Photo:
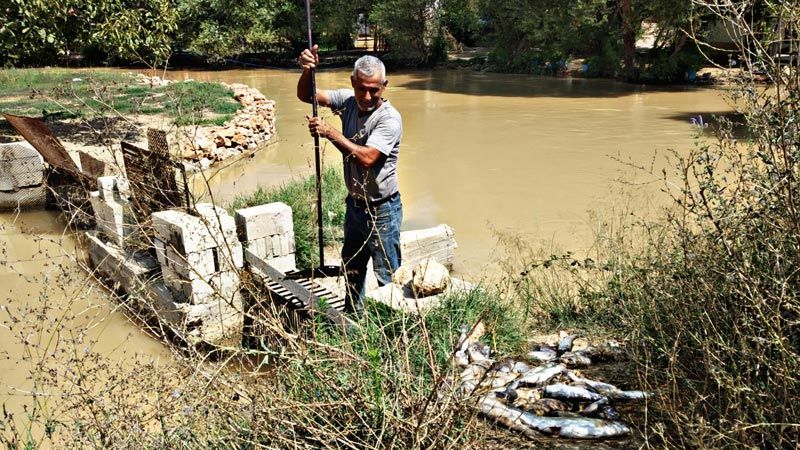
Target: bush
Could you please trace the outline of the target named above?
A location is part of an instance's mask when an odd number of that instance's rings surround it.
[[[752,136],[747,142],[735,139],[730,122],[718,130],[716,142],[701,141],[687,157],[677,159],[673,196],[675,205],[663,223],[646,225],[648,240],[645,253],[616,252],[610,264],[613,277],[599,295],[609,299],[617,319],[630,334],[646,387],[660,394],[652,409],[653,419],[644,432],[670,447],[719,447],[789,448],[800,439],[800,385],[795,374],[800,358],[800,271],[800,218],[796,204],[800,158],[800,78],[796,70],[772,66],[769,90],[754,84],[755,77],[747,72],[732,91],[734,106],[741,111]],[[758,49],[775,36],[744,35],[738,45],[750,68],[774,62]],[[780,11],[789,36],[798,30],[800,10],[797,6]],[[709,4],[736,29],[746,29],[732,10]]]

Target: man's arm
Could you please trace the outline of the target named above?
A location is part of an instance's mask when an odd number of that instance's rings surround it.
[[[309,129],[312,133],[328,139],[343,155],[353,157],[359,165],[366,169],[368,169],[376,163],[382,154],[378,149],[368,146],[364,146],[356,144],[349,140],[340,132],[328,124],[322,118],[306,116],[309,122]]]
[[[318,46],[314,45],[312,50],[305,49],[298,58],[298,62],[303,71],[298,81],[297,88],[297,98],[306,103],[311,103],[311,69],[316,67],[319,61],[318,53]],[[330,106],[330,101],[327,95],[326,91],[317,89],[316,94],[317,101],[320,106],[326,107]]]

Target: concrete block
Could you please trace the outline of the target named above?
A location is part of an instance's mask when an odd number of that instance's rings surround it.
[[[106,201],[120,201],[119,195],[115,197],[116,183],[116,176],[104,176],[97,178],[97,185],[99,193],[100,198]]]
[[[402,260],[403,264],[409,264],[414,265],[428,258],[433,257],[448,269],[452,269],[453,264],[455,257],[455,250],[457,246],[452,228],[445,224],[442,224],[432,228],[402,232],[400,237]]]
[[[203,250],[196,252],[188,252],[185,256],[180,254],[171,247],[167,246],[165,250],[165,262],[180,275],[187,280],[192,280],[199,279],[210,276],[220,269],[215,264],[214,249]]]
[[[296,265],[295,256],[293,253],[287,255],[276,257],[266,259],[266,262],[276,269],[284,273],[289,271],[296,270]]]
[[[248,248],[251,252],[257,256],[262,259],[266,259],[273,256],[272,241],[272,237],[263,237],[248,241]]]
[[[199,216],[206,219],[208,225],[219,229],[224,233],[234,232],[233,236],[236,236],[236,223],[234,218],[230,216],[224,208],[218,207],[208,203],[196,204],[195,209]]]
[[[0,191],[0,211],[7,211],[20,209],[43,208],[45,204],[47,189],[45,185],[22,188],[15,191],[8,192]]]
[[[31,145],[26,142],[17,142],[13,143],[0,144],[0,191],[8,192],[15,191],[21,188],[38,186],[43,184],[45,168],[43,158]]]
[[[217,253],[217,258],[219,265],[219,270],[222,271],[240,269],[243,267],[243,246],[237,242],[226,246],[222,246],[215,249]]]
[[[193,216],[182,211],[174,210],[162,211],[151,214],[156,237],[176,249],[182,255],[225,245],[234,245],[238,242],[235,225],[232,218],[219,207],[216,213],[220,214],[219,218],[212,216]]]
[[[249,241],[279,234],[284,234],[289,231],[293,231],[292,212],[291,207],[281,202],[273,203],[237,210],[235,215],[241,241]]]
[[[154,238],[153,242],[158,262],[161,267],[167,266],[168,267],[169,265],[166,258],[166,246],[165,242],[158,238]]]
[[[107,245],[96,231],[85,233],[90,256],[94,269],[105,279],[112,280],[129,294],[130,301],[142,311],[156,318],[162,327],[171,329],[190,344],[195,345],[203,342],[217,346],[238,346],[241,341],[243,321],[243,303],[241,295],[236,291],[232,291],[226,296],[216,296],[215,301],[198,305],[176,302],[172,292],[161,280],[152,277],[152,272],[157,269],[157,265],[147,254],[135,255],[127,254],[115,247]],[[228,281],[233,277],[229,274]]]
[[[285,256],[292,253],[289,238],[285,235],[276,235],[272,236],[272,248],[271,257],[280,257]]]

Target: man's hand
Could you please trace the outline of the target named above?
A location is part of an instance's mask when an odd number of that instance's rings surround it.
[[[318,50],[318,45],[314,45],[311,50],[307,49],[303,50],[298,59],[298,62],[301,68],[306,69],[311,69],[315,68],[319,61]]]
[[[329,124],[319,117],[313,117],[306,115],[306,119],[308,120],[308,124],[309,130],[312,136],[317,136],[325,138],[329,137],[332,130]]]

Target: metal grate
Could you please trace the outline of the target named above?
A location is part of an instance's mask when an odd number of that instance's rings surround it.
[[[41,156],[39,161],[43,160],[49,166],[45,174],[45,182],[41,188],[46,194],[44,206],[53,205],[63,212],[71,226],[79,228],[89,228],[94,226],[94,217],[89,198],[89,192],[95,189],[97,182],[96,177],[80,170],[61,143],[41,119],[3,114],[4,118],[16,129]],[[23,177],[29,171],[17,156],[17,152],[23,150],[6,150],[3,165],[7,181],[17,176]],[[7,209],[14,204],[14,199],[18,200],[17,206],[10,209],[21,209],[23,205],[21,195],[30,207],[39,206],[41,201],[38,192],[33,199],[14,190],[6,192],[4,205]]]
[[[143,149],[127,142],[122,142],[122,150],[127,177],[130,187],[131,199],[137,219],[141,222],[147,221],[153,212],[179,207],[185,207],[185,186],[180,186],[177,179],[175,166],[168,153]]]

